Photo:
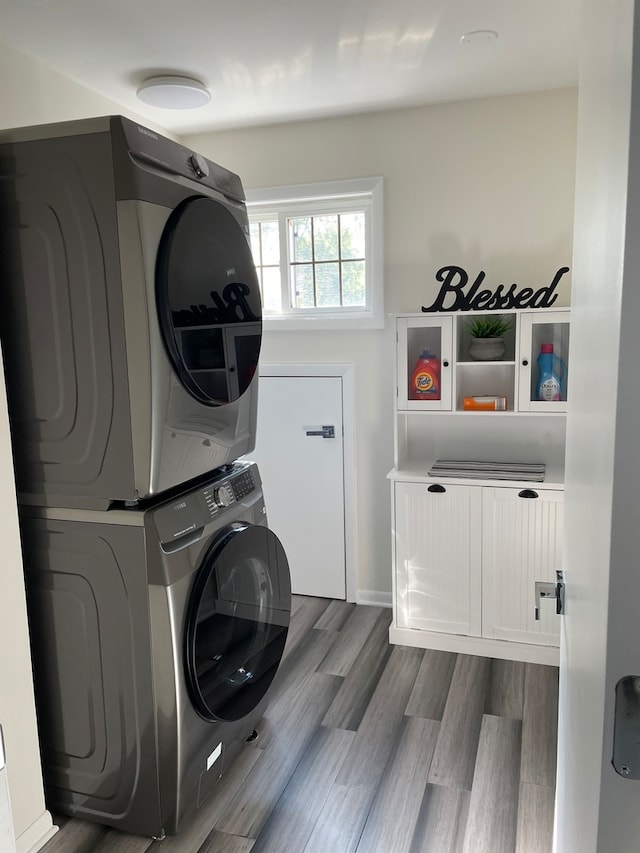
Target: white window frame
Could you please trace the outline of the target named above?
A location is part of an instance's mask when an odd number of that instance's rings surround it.
[[[383,244],[383,178],[376,177],[246,190],[247,209],[250,219],[279,218],[280,268],[287,272],[282,278],[283,307],[289,304],[288,285],[288,255],[286,217],[362,210],[365,214],[365,263],[366,303],[365,307],[317,308],[285,308],[282,314],[263,314],[264,329],[283,330],[332,330],[379,329],[384,327]]]

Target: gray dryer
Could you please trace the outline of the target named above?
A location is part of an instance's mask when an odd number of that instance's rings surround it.
[[[259,287],[249,245],[249,229],[243,189],[238,176],[167,138],[122,117],[116,116],[1,132],[0,137],[0,273],[3,287],[0,321],[18,489],[22,502],[56,506],[106,507],[111,500],[135,501],[164,491],[238,458],[255,447],[257,368],[262,329]]]
[[[68,814],[155,838],[178,832],[186,816],[202,805],[262,716],[271,684],[283,654],[290,617],[290,580],[286,556],[276,536],[268,529],[258,468],[253,463],[237,463],[218,477],[144,506],[98,511],[23,506],[21,520],[36,699],[47,806],[55,814]]]

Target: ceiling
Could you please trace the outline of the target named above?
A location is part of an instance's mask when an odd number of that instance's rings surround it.
[[[177,134],[314,118],[578,85],[579,0],[273,0],[0,0],[0,41]],[[143,105],[134,94],[142,80],[157,73],[198,77],[213,92],[210,104],[197,109],[170,111]],[[475,30],[495,31],[498,38],[467,42],[460,37]]]

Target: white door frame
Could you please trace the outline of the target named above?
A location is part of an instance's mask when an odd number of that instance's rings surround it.
[[[270,377],[338,377],[342,379],[343,429],[343,484],[344,506],[345,563],[346,600],[354,603],[357,599],[357,581],[358,577],[357,554],[357,529],[356,518],[354,415],[353,417],[354,398],[353,365],[336,363],[324,364],[311,363],[303,364],[265,364],[259,363],[259,376]]]
[[[640,849],[640,788],[638,750],[632,725],[637,724],[631,703],[629,716],[621,713],[618,732],[627,730],[617,768],[613,767],[615,688],[621,677],[640,675],[638,603],[640,599],[638,507],[637,493],[640,471],[637,436],[640,419],[640,342],[637,326],[640,315],[640,180],[640,14],[635,0],[582,0],[581,62],[578,101],[578,130],[570,356],[573,372],[567,420],[565,551],[566,608],[562,623],[555,848],[556,853],[629,853]]]

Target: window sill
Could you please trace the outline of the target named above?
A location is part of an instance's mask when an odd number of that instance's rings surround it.
[[[330,315],[298,317],[284,316],[279,317],[275,316],[263,315],[263,329],[267,331],[346,331],[380,329],[384,329],[384,315],[377,316],[372,313],[364,314],[342,315]]]

